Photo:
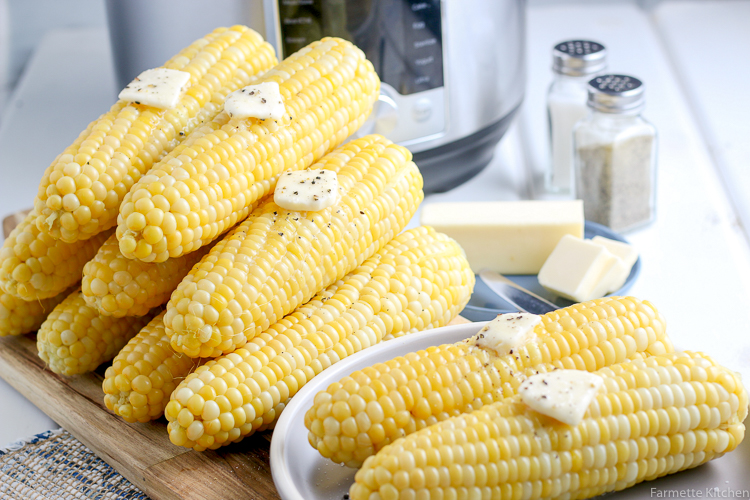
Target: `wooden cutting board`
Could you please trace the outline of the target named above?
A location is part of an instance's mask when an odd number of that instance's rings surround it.
[[[46,369],[38,355],[34,334],[0,339],[0,376],[52,419],[82,442],[101,458],[155,500],[262,499],[279,499],[271,477],[269,459],[270,431],[257,434],[241,442],[217,451],[197,452],[171,444],[168,437],[166,420],[162,419],[148,424],[129,424],[106,409],[103,402],[102,381],[102,370],[82,376],[68,377],[57,375]]]
[[[130,424],[108,411],[103,402],[103,367],[93,373],[66,378],[49,371],[38,356],[34,334],[24,336],[0,338],[0,376],[52,419],[82,442],[101,458],[155,500],[241,500],[279,499],[272,480],[269,459],[269,448],[272,431],[258,433],[240,442],[215,451],[197,452],[171,444],[168,437],[166,419],[144,424]],[[469,322],[460,316],[452,324]]]

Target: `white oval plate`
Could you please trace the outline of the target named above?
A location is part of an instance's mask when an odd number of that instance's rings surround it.
[[[335,464],[321,456],[308,442],[308,432],[304,424],[304,415],[312,405],[315,395],[343,377],[368,366],[435,345],[459,341],[475,334],[485,323],[481,322],[444,327],[409,335],[373,346],[342,361],[323,371],[293,397],[276,424],[271,443],[270,458],[272,476],[279,494],[283,500],[342,500],[353,482],[356,470]],[[727,496],[727,492],[741,491],[733,497],[750,498],[750,435],[737,450],[706,465],[652,481],[639,484],[625,491],[606,495],[607,500],[640,500],[644,498],[666,498],[670,490],[685,491],[682,497],[697,496],[697,490],[703,498]],[[718,487],[718,495],[712,491]]]

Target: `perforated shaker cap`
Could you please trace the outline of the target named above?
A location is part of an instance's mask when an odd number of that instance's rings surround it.
[[[588,106],[598,111],[609,113],[624,113],[638,110],[645,104],[644,85],[639,79],[631,76],[612,74],[606,74],[591,79],[588,84]]]
[[[607,52],[605,46],[598,42],[587,40],[569,40],[556,44],[553,50],[553,70],[558,73],[570,76],[586,76],[595,74],[604,71],[607,65],[606,58]]]

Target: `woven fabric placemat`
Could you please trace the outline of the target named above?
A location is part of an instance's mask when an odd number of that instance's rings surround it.
[[[106,500],[150,500],[146,495],[64,429],[56,429],[39,434],[29,439],[14,443],[8,447],[0,450],[0,499],[34,500],[52,500],[83,499]]]

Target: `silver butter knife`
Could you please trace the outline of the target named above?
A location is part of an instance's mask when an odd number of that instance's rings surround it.
[[[486,285],[495,293],[500,297],[521,311],[536,314],[543,314],[560,308],[560,307],[545,299],[520,286],[504,276],[496,272],[486,269],[479,271],[479,276]]]

